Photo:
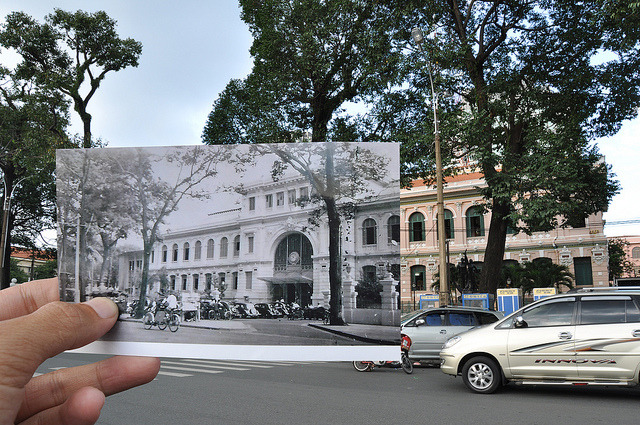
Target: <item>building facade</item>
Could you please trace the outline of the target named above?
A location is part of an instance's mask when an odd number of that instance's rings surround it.
[[[624,248],[626,259],[629,262],[630,270],[624,274],[614,282],[615,285],[622,286],[640,286],[640,236],[622,236],[615,239],[621,239],[629,243]]]
[[[312,190],[306,178],[298,177],[245,185],[232,209],[222,209],[212,204],[209,224],[166,231],[154,245],[150,258],[150,297],[158,293],[162,286],[181,295],[183,301],[197,299],[204,294],[223,288],[222,299],[257,303],[281,300],[302,305],[327,305],[329,294],[329,236],[326,215],[318,215],[313,226],[309,220],[320,205],[308,201]],[[358,202],[351,219],[343,221],[341,239],[343,281],[357,282],[368,278],[381,279],[391,271],[400,272],[399,259],[400,223],[398,193],[398,181],[392,184],[376,187],[374,191],[377,195],[374,199]],[[134,298],[139,294],[142,265],[142,251],[130,251],[119,256],[119,289]]]
[[[603,231],[602,212],[590,216],[582,223],[576,223],[575,227],[559,228],[546,232],[536,232],[530,235],[508,231],[505,247],[504,261],[521,263],[546,258],[557,264],[566,265],[575,277],[575,283],[577,287],[608,286],[607,240]],[[438,269],[438,250],[436,226],[436,189],[415,181],[411,190],[401,190],[401,303],[404,310],[411,310],[418,307],[421,295],[433,294],[432,284]],[[481,173],[469,173],[447,178],[444,192],[445,216],[445,231],[449,247],[449,264],[458,265],[465,254],[479,270],[482,266],[491,213],[483,213],[482,197],[479,191],[485,184]]]

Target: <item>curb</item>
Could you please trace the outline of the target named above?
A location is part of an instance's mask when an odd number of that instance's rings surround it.
[[[346,332],[326,327],[325,326],[311,323],[307,325],[316,329],[335,334],[341,336],[351,338],[363,342],[381,345],[400,345],[401,341],[400,338],[396,341],[364,337]]]

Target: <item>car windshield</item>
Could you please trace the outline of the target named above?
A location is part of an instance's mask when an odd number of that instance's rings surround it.
[[[401,323],[404,323],[410,320],[416,316],[426,311],[427,310],[414,310],[414,311],[402,314],[401,317]]]

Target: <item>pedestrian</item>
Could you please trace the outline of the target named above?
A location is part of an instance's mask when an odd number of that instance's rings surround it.
[[[59,301],[58,279],[45,279],[22,284],[0,291],[0,424],[38,423],[52,425],[77,425],[94,424],[98,419],[106,396],[146,383],[154,379],[161,364],[157,358],[128,357],[118,356],[87,365],[63,369],[33,377],[40,363],[66,350],[78,348],[96,340],[107,332],[116,322],[118,315],[118,307],[106,297],[97,297],[85,303],[72,304]]]

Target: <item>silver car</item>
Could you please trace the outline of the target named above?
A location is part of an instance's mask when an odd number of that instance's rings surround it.
[[[439,354],[445,342],[450,338],[474,327],[494,323],[503,317],[503,313],[476,308],[462,307],[444,307],[419,310],[403,315],[401,322],[401,332],[411,338],[411,345],[409,353],[409,358],[416,361],[423,360],[439,361]]]
[[[605,290],[593,289],[581,290],[543,299],[526,306],[492,326],[471,330],[448,340],[440,354],[442,372],[461,377],[466,386],[474,392],[491,394],[508,381],[523,384],[630,386],[638,385],[640,372],[640,289],[619,287]]]

